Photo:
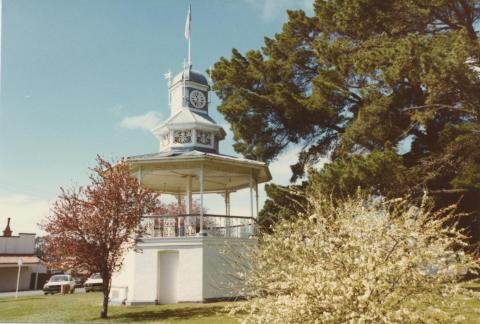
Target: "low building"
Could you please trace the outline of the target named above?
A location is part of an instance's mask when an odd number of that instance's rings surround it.
[[[3,232],[3,236],[0,236],[0,292],[12,291],[16,290],[17,281],[19,266],[19,260],[21,261],[19,287],[19,290],[37,289],[41,289],[41,281],[47,272],[47,267],[44,261],[35,255],[35,234],[31,233],[20,233],[16,236],[12,235],[10,227],[10,218],[8,218],[7,225]]]

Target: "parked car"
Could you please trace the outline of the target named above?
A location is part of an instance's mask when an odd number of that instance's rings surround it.
[[[45,285],[44,284],[43,290],[45,295],[49,294],[50,293],[52,294],[61,292],[61,287],[65,285],[69,286],[68,287],[68,291],[66,292],[72,293],[74,292],[75,286],[75,282],[71,275],[66,274],[63,274],[59,275],[53,275]]]
[[[84,286],[86,292],[95,291],[102,291],[103,287],[103,280],[100,274],[98,273],[94,273],[85,281]]]

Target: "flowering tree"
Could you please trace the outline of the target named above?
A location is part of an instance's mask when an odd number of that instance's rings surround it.
[[[62,189],[58,200],[54,203],[52,213],[41,227],[48,233],[46,250],[52,264],[55,268],[71,269],[78,271],[99,272],[103,279],[103,307],[101,313],[101,318],[106,318],[108,313],[108,298],[110,290],[112,273],[119,270],[122,266],[124,252],[134,247],[136,237],[142,234],[142,229],[139,225],[142,216],[153,212],[158,209],[158,194],[141,187],[135,178],[130,177],[129,165],[122,161],[114,165],[97,156],[97,164],[90,178],[90,185],[69,190]]]
[[[251,251],[252,269],[242,275],[247,283],[243,293],[248,300],[235,309],[247,313],[244,323],[286,323],[395,322],[418,321],[427,316],[436,316],[436,320],[441,320],[441,310],[417,306],[437,295],[442,302],[462,289],[458,281],[469,271],[476,272],[478,265],[472,257],[462,252],[468,238],[456,227],[459,216],[455,214],[453,207],[441,211],[433,212],[426,201],[419,207],[414,207],[405,200],[384,201],[360,198],[338,203],[334,206],[329,202],[317,196],[309,199],[310,204],[305,213],[293,221],[283,221],[274,227],[272,234],[266,234],[259,239],[259,245]]]

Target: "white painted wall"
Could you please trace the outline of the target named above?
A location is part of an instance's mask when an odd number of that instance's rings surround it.
[[[235,262],[246,260],[238,257],[243,255],[249,245],[256,244],[254,240],[247,239],[204,237],[192,237],[152,240],[147,240],[137,246],[143,253],[130,252],[125,258],[124,267],[113,276],[111,298],[113,303],[121,302],[126,298],[127,305],[160,303],[191,302],[202,302],[207,299],[238,296],[241,285],[232,275],[240,269],[234,266]],[[225,255],[223,251],[231,250],[233,254]],[[112,299],[114,293],[117,298]]]
[[[171,90],[171,116],[172,116],[176,113],[181,110],[183,105],[182,101],[183,95],[183,84],[178,84],[173,88]]]
[[[133,296],[132,289],[128,287],[132,285],[134,274],[134,268],[135,251],[131,250],[126,253],[124,260],[123,265],[120,271],[114,273],[112,277],[112,285],[110,293],[110,299],[112,303],[117,304],[121,304],[127,300],[131,300]]]
[[[0,236],[0,254],[33,254],[35,246],[35,234],[31,234],[19,233],[19,236],[12,236],[10,237]]]
[[[129,287],[129,300],[131,304],[139,303],[144,304],[155,304],[157,301],[157,290],[158,284],[157,279],[158,251],[151,249],[143,249],[142,253],[135,253],[134,260],[134,271],[132,283]],[[132,294],[130,299],[130,289]]]
[[[203,246],[197,246],[180,249],[178,275],[179,287],[178,302],[199,302],[203,301]]]
[[[230,238],[229,239],[209,237],[205,240],[203,252],[204,266],[204,275],[203,280],[204,284],[203,293],[204,299],[212,299],[230,297],[237,297],[242,295],[241,290],[243,287],[243,283],[238,276],[238,272],[248,270],[248,256],[247,252],[256,244],[256,240],[250,239]]]

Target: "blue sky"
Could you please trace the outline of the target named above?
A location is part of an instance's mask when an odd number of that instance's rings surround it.
[[[84,185],[97,153],[109,159],[158,151],[158,142],[148,130],[168,116],[167,89],[163,75],[170,70],[174,73],[178,72],[187,53],[187,43],[183,36],[188,0],[3,0],[1,27],[0,152],[0,230],[8,217],[12,217],[13,232],[38,232],[37,223],[46,215],[61,186]],[[312,0],[192,0],[192,58],[194,69],[204,71],[222,56],[230,57],[232,47],[244,51],[261,47],[265,36],[273,36],[286,20],[286,8],[301,8],[311,12]],[[276,183],[286,183],[290,175],[289,166],[295,156],[295,150],[289,150],[270,166]],[[248,195],[240,193],[232,198],[232,213],[245,214],[243,201]],[[233,154],[231,135],[221,145],[222,153]],[[212,117],[228,130],[228,126],[215,109],[210,109]],[[220,202],[212,197],[210,210],[215,211]],[[214,97],[211,107],[219,104]]]

